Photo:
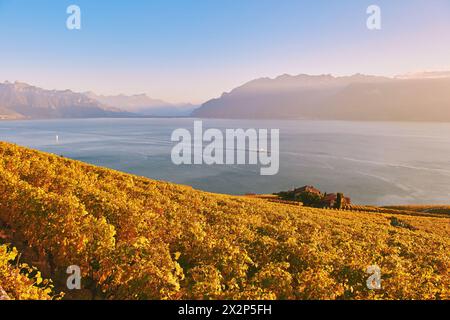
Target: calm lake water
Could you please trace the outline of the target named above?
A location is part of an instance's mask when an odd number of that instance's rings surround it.
[[[326,192],[343,192],[351,197],[354,202],[362,204],[381,204],[450,203],[450,123],[392,123],[370,122],[314,121],[294,121],[204,120],[204,127],[221,129],[254,128],[280,129],[280,170],[277,176],[260,176],[258,166],[244,165],[215,165],[175,166],[171,160],[171,149],[175,145],[170,139],[173,129],[186,128],[192,132],[194,119],[90,119],[86,120],[17,121],[0,121],[0,140],[11,142],[86,162],[156,179],[188,185],[207,191],[233,194],[256,193],[270,193],[289,189],[295,186],[313,185]]]

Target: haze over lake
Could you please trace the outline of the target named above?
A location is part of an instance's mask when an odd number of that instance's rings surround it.
[[[155,179],[193,186],[195,188],[212,192],[234,194],[257,193],[270,193],[289,189],[295,186],[313,185],[325,192],[343,192],[351,197],[354,203],[381,205],[397,204],[448,203],[450,191],[450,123],[364,122],[288,120],[204,120],[204,128],[232,129],[243,128],[280,129],[280,170],[277,176],[260,176],[259,166],[245,165],[208,165],[175,166],[171,160],[171,149],[176,144],[170,141],[173,130],[184,127],[192,132],[194,119],[180,119],[114,119],[15,121],[0,122],[0,140],[11,142],[85,162]]]

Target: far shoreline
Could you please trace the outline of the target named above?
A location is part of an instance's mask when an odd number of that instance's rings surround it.
[[[296,122],[300,121],[317,122],[328,122],[351,123],[381,123],[424,124],[450,124],[450,121],[428,120],[425,121],[421,120],[376,120],[360,119],[362,120],[354,119],[319,119],[299,118],[295,119],[289,118],[217,118],[204,117],[184,116],[159,116],[143,115],[145,116],[113,117],[89,117],[59,118],[28,118],[8,119],[0,118],[0,123],[5,122],[21,122],[44,121],[82,120],[117,120],[140,119],[188,119],[208,121],[250,121],[254,122],[271,121]]]

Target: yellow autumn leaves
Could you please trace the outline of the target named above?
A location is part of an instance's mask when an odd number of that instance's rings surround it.
[[[50,260],[55,277],[70,265],[79,265],[83,273],[83,284],[89,283],[97,298],[112,299],[448,299],[450,287],[450,217],[404,216],[400,212],[354,212],[305,208],[273,203],[263,200],[212,194],[196,191],[191,188],[151,180],[97,167],[0,142],[0,220],[16,231],[15,241],[27,241],[43,258]],[[368,290],[366,268],[371,265],[379,265],[382,275],[382,289],[378,291]],[[395,227],[390,224],[393,215],[415,229]]]
[[[15,300],[50,300],[61,296],[52,296],[53,288],[51,281],[42,278],[41,273],[36,269],[18,261],[18,251],[14,248],[10,248],[5,245],[0,245],[0,286],[7,295],[7,298]]]

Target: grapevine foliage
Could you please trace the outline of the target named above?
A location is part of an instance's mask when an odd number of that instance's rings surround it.
[[[0,142],[0,220],[16,232],[15,238],[24,241],[53,266],[53,274],[61,274],[70,265],[80,265],[84,281],[95,284],[95,290],[108,299],[446,299],[450,293],[450,218],[398,215],[399,219],[414,227],[410,229],[391,226],[392,213],[326,210],[285,205],[262,200],[205,193],[190,188],[121,173]],[[378,265],[382,273],[382,290],[367,290],[367,266]],[[28,298],[42,298],[34,293]]]

